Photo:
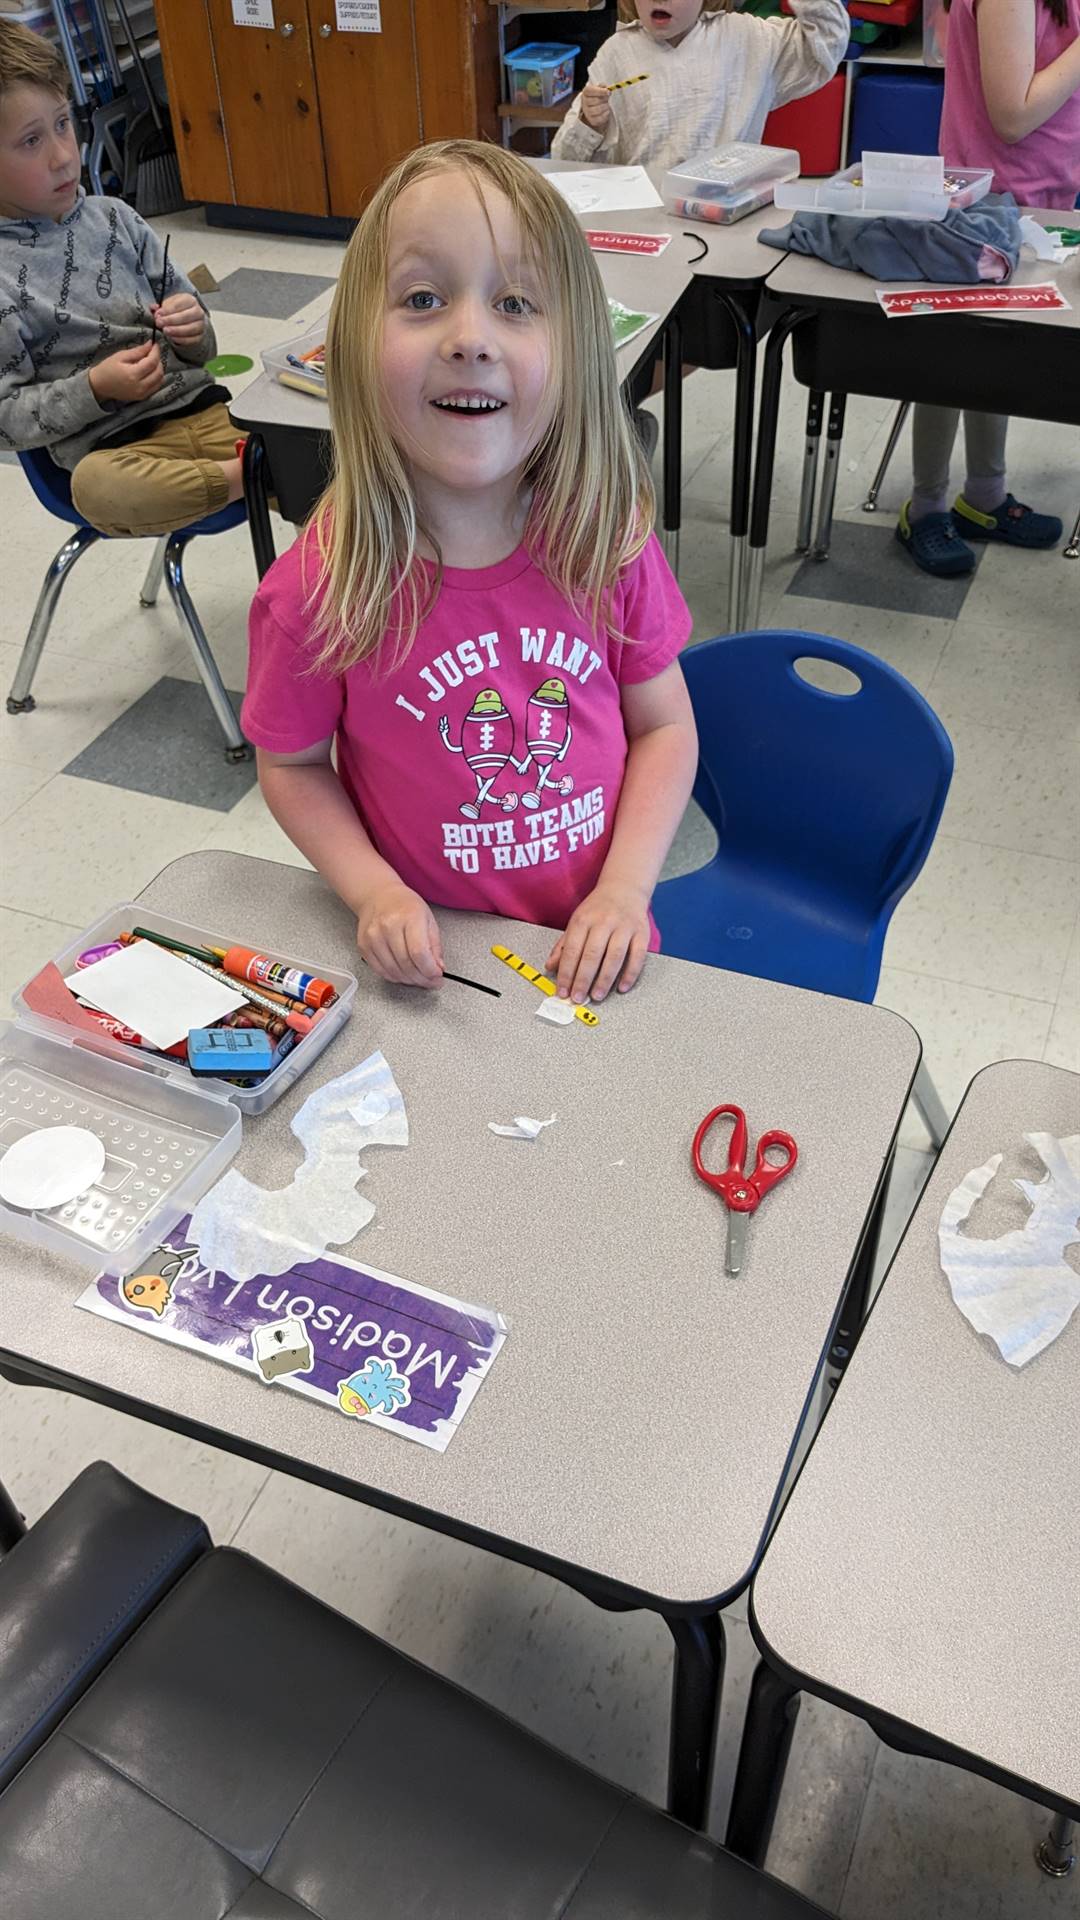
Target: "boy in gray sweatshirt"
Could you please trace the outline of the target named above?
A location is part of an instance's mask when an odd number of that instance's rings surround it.
[[[0,20],[0,446],[19,451],[42,447],[71,474],[72,500],[89,523],[108,535],[161,535],[208,516],[242,495],[241,465],[224,389],[215,386],[204,367],[217,348],[211,323],[189,280],[165,258],[160,238],[124,201],[85,194],[80,185],[79,147],[68,104],[66,68],[50,44],[18,23]]]

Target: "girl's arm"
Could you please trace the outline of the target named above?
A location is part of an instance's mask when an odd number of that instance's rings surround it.
[[[759,27],[769,34],[775,50],[769,107],[775,108],[815,91],[834,76],[850,39],[850,19],[842,0],[793,0],[794,18],[757,20],[751,15],[738,16],[741,25]]]
[[[629,990],[641,973],[650,942],[649,903],[662,866],[690,795],[697,767],[697,734],[682,670],[677,660],[651,680],[622,687],[622,706],[629,747],[609,850],[594,891],[578,906],[548,959],[549,972],[557,969],[557,990],[580,1004],[589,997],[600,1002],[618,979],[620,992]]]
[[[1049,66],[1035,72],[1037,0],[979,0],[976,16],[982,87],[988,115],[995,132],[1008,144],[1016,144],[1056,114],[1080,86],[1080,35]]]
[[[614,110],[610,111],[605,125],[599,129],[590,126],[582,113],[585,89],[572,100],[552,143],[551,158],[564,162],[613,161],[617,157],[621,160],[627,156],[617,155],[619,128]],[[588,71],[589,87],[606,87],[622,76],[614,56],[614,38],[602,44]]]
[[[357,940],[362,957],[382,977],[393,983],[430,987],[442,984],[442,954],[439,930],[429,907],[377,852],[331,764],[331,739],[288,756],[256,749],[260,789],[275,820],[357,918]]]

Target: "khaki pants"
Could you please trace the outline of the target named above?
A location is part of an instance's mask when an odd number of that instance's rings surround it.
[[[101,448],[86,455],[75,467],[71,480],[72,499],[80,513],[96,530],[111,536],[163,535],[198,521],[223,508],[228,502],[228,484],[220,463],[236,458],[237,432],[223,403],[194,415],[149,426],[145,439],[119,448]]]

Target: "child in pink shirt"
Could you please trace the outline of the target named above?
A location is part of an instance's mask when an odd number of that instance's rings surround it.
[[[435,904],[522,918],[565,929],[547,957],[561,994],[580,1002],[632,986],[656,937],[648,902],[695,777],[697,737],[677,657],[691,620],[653,534],[651,486],[619,394],[606,303],[594,261],[568,205],[521,159],[494,146],[452,140],[414,152],[394,170],[364,213],[346,255],[327,337],[328,386],[335,431],[336,474],[303,537],[269,572],[253,602],[244,728],[258,750],[260,784],[274,816],[357,916],[360,953],[388,981],[432,987],[443,977]]]
[[[993,191],[1012,193],[1019,205],[1071,210],[1080,189],[1080,0],[952,0],[948,0],[944,95],[939,145],[948,166],[994,168]],[[942,577],[960,576],[973,570],[976,558],[969,541],[991,541],[1028,549],[1053,547],[1063,535],[1060,517],[1035,512],[1006,490],[1005,465],[1006,417],[974,412],[965,413],[967,473],[963,490],[948,511],[949,467],[960,415],[953,409],[917,405],[913,420],[914,490],[900,514],[896,535],[920,569]]]

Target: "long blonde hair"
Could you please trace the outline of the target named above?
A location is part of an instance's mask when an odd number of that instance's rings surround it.
[[[369,203],[349,243],[330,315],[326,344],[327,389],[334,434],[334,473],[313,515],[320,567],[308,597],[318,649],[313,669],[343,672],[392,636],[387,671],[401,664],[437,596],[442,572],[417,565],[420,525],[407,467],[388,425],[380,399],[389,231],[394,206],[405,189],[436,172],[463,171],[481,199],[485,190],[503,193],[514,213],[523,251],[534,263],[550,331],[549,386],[551,425],[531,455],[527,477],[533,493],[524,539],[531,556],[576,610],[607,626],[609,598],[621,569],[641,551],[652,528],[655,506],[651,482],[619,390],[606,298],[594,260],[570,206],[523,158],[494,145],[454,138],[416,149],[393,169]]]

